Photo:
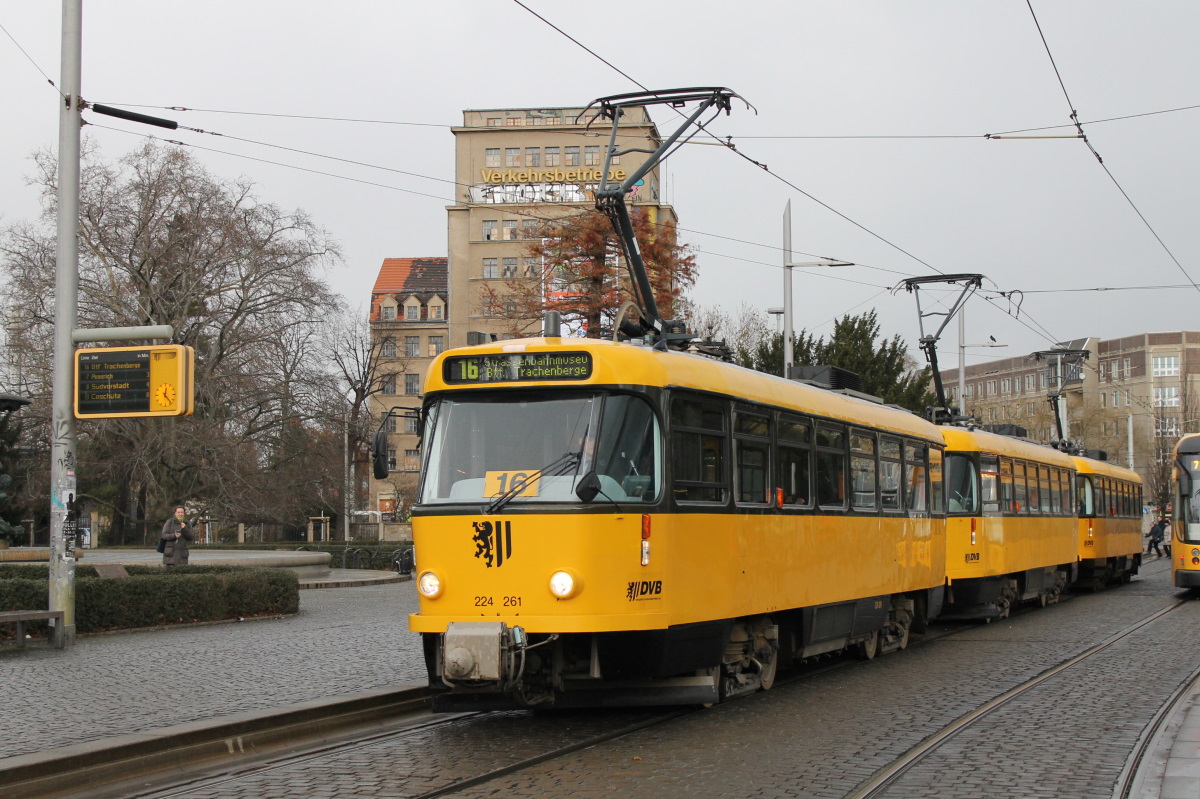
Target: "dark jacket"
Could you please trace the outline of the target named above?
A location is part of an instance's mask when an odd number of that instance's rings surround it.
[[[1166,524],[1162,522],[1157,522],[1150,528],[1149,537],[1152,542],[1160,542],[1164,540]]]
[[[173,517],[165,522],[160,537],[164,540],[163,565],[188,565],[189,555],[188,542],[195,541],[195,534],[190,524],[186,522],[180,522]],[[176,539],[175,532],[182,532],[182,537]]]

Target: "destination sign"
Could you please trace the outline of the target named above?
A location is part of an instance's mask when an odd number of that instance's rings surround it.
[[[586,352],[541,352],[537,353],[509,353],[456,356],[447,358],[443,363],[443,380],[449,384],[464,384],[559,380],[584,380],[592,375],[592,356]]]
[[[75,354],[75,414],[77,418],[113,418],[139,416],[182,416],[191,414],[193,405],[193,348],[180,345],[160,345],[147,347],[94,348],[77,350]]]

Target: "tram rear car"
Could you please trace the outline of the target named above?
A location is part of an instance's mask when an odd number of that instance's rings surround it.
[[[1143,500],[1141,478],[1137,473],[1108,462],[1074,456],[1077,479],[1076,501],[1078,520],[1077,542],[1079,565],[1078,586],[1098,590],[1104,585],[1127,582],[1138,573],[1142,558],[1143,541],[1141,530]]]
[[[1076,522],[1072,499],[1075,466],[1071,458],[1056,450],[1014,438],[963,428],[945,427],[948,505],[947,534],[947,606],[943,619],[987,619],[1007,617],[1014,606],[1026,601],[1051,602],[1075,579],[1077,569]]]
[[[1173,586],[1200,591],[1200,435],[1192,434],[1183,437],[1176,445],[1174,456],[1175,495],[1172,528],[1171,553]]]
[[[689,354],[601,340],[522,339],[445,353],[433,363],[426,387],[421,496],[413,515],[420,607],[409,627],[423,636],[430,684],[444,690],[434,701],[437,709],[702,703],[770,687],[779,664],[852,646],[867,656],[905,646],[910,625],[940,611],[945,571],[941,431],[913,415]]]

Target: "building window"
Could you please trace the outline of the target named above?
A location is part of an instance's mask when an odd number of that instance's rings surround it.
[[[584,165],[589,166],[595,166],[600,165],[600,147],[597,145],[585,146],[584,153]]]
[[[429,336],[428,343],[428,347],[429,357],[435,357],[444,351],[444,337],[439,335],[440,336]]]
[[[525,154],[526,166],[531,167],[540,167],[541,163],[541,147],[527,147],[525,150]]]
[[[430,305],[430,318],[438,320],[443,319],[444,309],[443,305]]]
[[[485,167],[496,168],[500,167],[500,148],[485,148]]]
[[[504,309],[506,317],[514,317],[517,315],[518,305],[516,298],[508,298],[504,300]]]
[[[1033,374],[1028,374],[1024,376],[1024,387],[1026,392],[1033,392],[1036,387],[1036,376]]]
[[[389,471],[396,471],[397,467],[396,456],[396,450],[393,448],[388,448],[388,467]]]
[[[1152,360],[1152,377],[1161,377],[1178,376],[1180,373],[1180,360],[1179,356],[1154,356]]]
[[[482,276],[486,279],[493,279],[499,277],[498,266],[498,258],[483,258],[483,271]]]
[[[395,320],[396,316],[396,307],[389,305],[381,306],[381,316],[384,321],[388,321]]]
[[[1126,388],[1125,393],[1125,405],[1130,407],[1131,403],[1131,390]]]
[[[414,472],[419,471],[420,465],[419,450],[413,449],[405,449],[404,471]]]
[[[383,422],[383,429],[389,433],[395,433],[397,428],[395,415],[387,414]]]
[[[388,375],[384,375],[381,380],[381,392],[386,395],[395,395],[397,382],[396,377],[393,373]]]
[[[487,241],[496,240],[497,238],[498,220],[483,220],[482,224],[483,228],[483,240]]]
[[[406,416],[404,419],[404,434],[417,434],[417,419],[411,416]]]
[[[502,122],[502,118],[492,117],[487,118],[485,123],[487,127],[496,127],[501,126]]]
[[[988,380],[986,386],[987,396],[996,396],[996,380]]]
[[[531,240],[538,239],[539,224],[537,219],[527,219],[522,221],[521,228],[521,237],[526,240]]]
[[[405,321],[419,321],[420,317],[420,306],[417,304],[405,305]]]
[[[1011,381],[1009,378],[1005,378],[1000,381],[1000,391],[1002,395],[1007,395],[1011,393]]]
[[[503,239],[506,241],[514,241],[518,239],[518,220],[503,220]]]
[[[420,393],[420,376],[416,374],[405,374],[405,395],[416,395]]]
[[[1180,407],[1180,391],[1179,387],[1155,387],[1153,390],[1153,407]]]
[[[1106,362],[1101,360],[1098,364],[1098,378],[1100,381],[1104,381],[1106,377]]]
[[[545,153],[545,167],[555,167],[560,166],[560,147],[546,147],[544,151]]]
[[[420,336],[405,336],[405,349],[406,357],[412,358],[419,357]]]
[[[1124,379],[1129,380],[1131,377],[1132,371],[1130,358],[1123,359],[1123,363]]]
[[[1100,408],[1107,408],[1107,402],[1108,396],[1106,392],[1100,392]]]
[[[1155,418],[1155,437],[1164,437],[1177,438],[1181,436],[1181,427],[1179,418],[1167,417],[1169,418]]]
[[[565,166],[580,166],[580,146],[567,146],[564,148],[565,158]]]
[[[522,126],[524,122],[523,118],[516,117],[512,117],[505,120],[505,126]]]
[[[383,340],[381,350],[382,357],[392,358],[396,357],[397,349],[395,340],[389,338]]]
[[[521,148],[505,148],[505,167],[519,167],[522,165],[521,152]]]
[[[529,278],[534,278],[539,276],[539,259],[536,257],[526,257],[524,260],[524,277]]]
[[[505,257],[503,260],[503,277],[507,279],[516,278],[517,276],[517,263],[518,259],[515,257]]]
[[[1120,399],[1120,390],[1114,390],[1112,393],[1112,400],[1111,407],[1115,408],[1118,407]]]

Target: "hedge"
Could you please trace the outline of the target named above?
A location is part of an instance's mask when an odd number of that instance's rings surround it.
[[[127,566],[128,578],[100,578],[93,567],[81,565],[76,568],[75,594],[76,632],[84,633],[297,612],[299,605],[298,575],[287,569],[220,566],[181,566],[168,569],[151,566]],[[48,567],[43,565],[1,564],[0,569],[0,611],[46,609],[48,604]],[[45,625],[30,623],[29,629],[45,629]],[[0,635],[12,633],[6,626],[0,628]]]

